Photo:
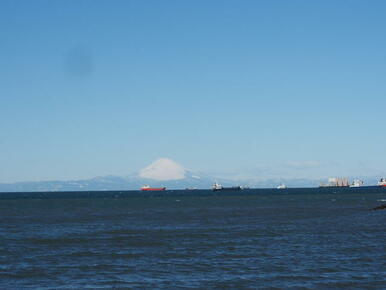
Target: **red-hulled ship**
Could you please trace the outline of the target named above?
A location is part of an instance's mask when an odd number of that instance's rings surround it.
[[[386,187],[386,178],[381,178],[378,183],[378,186]]]
[[[141,187],[141,190],[144,191],[162,191],[166,190],[166,187],[154,188],[149,186],[149,185],[145,185]]]

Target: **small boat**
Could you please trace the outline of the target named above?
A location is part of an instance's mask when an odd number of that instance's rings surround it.
[[[279,184],[281,185],[277,186],[277,189],[285,189],[288,187],[284,184]]]
[[[236,191],[241,190],[241,187],[239,186],[227,187],[223,187],[220,183],[219,185],[216,181],[212,186],[212,190],[215,191],[219,191],[223,190],[230,191]]]
[[[145,185],[141,187],[141,191],[162,191],[166,190],[166,187],[154,188],[149,186],[149,185]]]
[[[216,181],[212,186],[212,190],[214,191],[218,190],[222,190],[223,188],[223,186],[222,185],[217,183]]]
[[[386,177],[385,179],[384,177],[380,179],[378,183],[378,186],[386,187]]]

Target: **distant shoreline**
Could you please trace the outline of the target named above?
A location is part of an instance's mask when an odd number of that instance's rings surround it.
[[[104,198],[140,198],[144,197],[148,198],[157,197],[170,197],[187,196],[191,197],[198,196],[240,196],[272,194],[278,195],[295,194],[351,194],[355,193],[360,194],[365,194],[386,193],[386,187],[376,186],[365,186],[361,187],[326,187],[292,188],[281,189],[271,188],[253,188],[236,191],[214,191],[210,189],[174,189],[162,191],[158,191],[146,192],[138,190],[107,190],[85,191],[50,191],[18,192],[0,192],[0,200],[11,199],[51,199]]]

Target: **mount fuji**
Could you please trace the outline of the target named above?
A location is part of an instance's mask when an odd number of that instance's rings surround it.
[[[5,183],[0,184],[0,192],[58,191],[83,191],[106,190],[139,190],[144,184],[154,187],[167,187],[167,189],[183,189],[188,188],[209,189],[214,182],[217,181],[225,186],[243,185],[244,186],[264,188],[271,187],[275,187],[279,184],[283,183],[290,187],[307,187],[318,186],[323,179],[289,178],[290,179],[278,178],[265,178],[243,179],[236,180],[220,178],[212,176],[199,172],[192,171],[185,168],[176,162],[168,158],[159,158],[149,165],[133,174],[125,176],[117,176],[111,175],[79,180],[57,181],[43,181],[27,182]],[[366,184],[371,184],[373,178],[367,178],[362,178]]]
[[[0,184],[0,192],[7,192],[40,191],[77,191],[100,190],[137,190],[145,184],[155,187],[159,187],[164,186],[170,189],[199,188],[209,188],[214,183],[215,178],[202,173],[197,173],[186,169],[176,162],[167,158],[159,158],[148,166],[131,175],[123,176],[114,176],[112,175],[80,180],[58,181],[44,181],[26,182],[6,183]],[[225,185],[230,182],[223,180]]]

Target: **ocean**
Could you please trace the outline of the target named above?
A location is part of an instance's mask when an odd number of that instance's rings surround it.
[[[114,194],[96,197],[74,193],[66,198],[50,198],[49,193],[37,195],[24,193],[13,199],[11,194],[0,200],[0,289],[133,288],[149,289],[162,288],[186,288],[277,289],[281,288],[326,289],[344,288],[357,289],[386,289],[386,210],[369,210],[374,207],[386,202],[386,190],[371,192],[310,192],[304,191],[280,194],[268,193],[254,193],[243,195],[238,192],[214,195],[192,191],[181,194],[124,197]]]

